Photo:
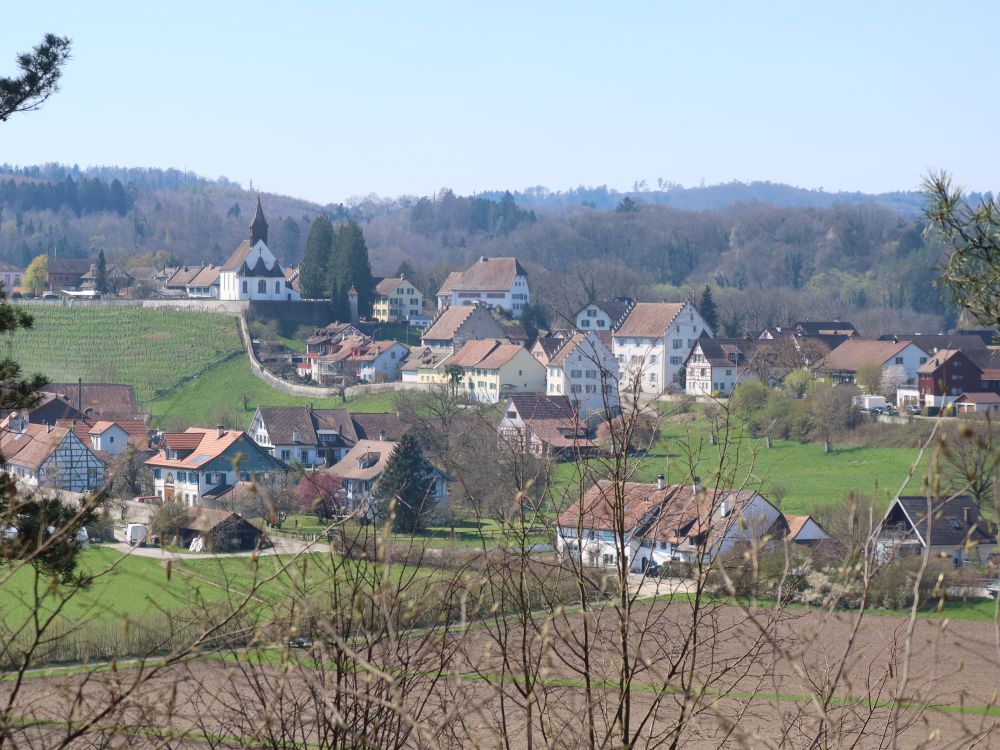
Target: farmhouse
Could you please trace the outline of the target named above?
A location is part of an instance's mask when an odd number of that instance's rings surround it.
[[[475,305],[500,308],[518,319],[529,302],[529,290],[526,272],[515,257],[496,257],[490,258],[483,256],[463,272],[451,272],[437,293],[438,309],[443,310],[450,306]]]
[[[656,484],[625,482],[623,488],[624,535],[620,540],[615,533],[616,487],[610,480],[601,480],[584,492],[580,499],[559,516],[556,523],[556,550],[558,555],[580,558],[587,564],[613,566],[622,554],[631,571],[643,571],[648,564],[674,561],[695,562],[700,558],[709,560],[732,551],[740,544],[783,540],[813,544],[828,537],[814,520],[794,518],[792,522],[756,491],[704,488],[699,485],[666,485],[661,474]]]
[[[691,353],[685,362],[686,375],[685,388],[687,394],[697,396],[716,395],[728,397],[738,383],[753,375],[747,371],[747,357],[744,351],[746,345],[738,339],[712,339],[702,338],[697,341]]]
[[[79,289],[84,275],[89,271],[91,266],[96,263],[97,258],[55,258],[50,256],[47,263],[48,269],[47,279],[49,288],[54,290],[67,289]]]
[[[920,400],[923,407],[946,407],[959,396],[968,391],[979,391],[982,383],[982,370],[961,351],[954,349],[940,349],[917,369]]]
[[[125,452],[131,446],[138,451],[145,451],[149,449],[149,434],[145,423],[141,420],[98,420],[92,422],[86,431],[93,450],[115,455]]]
[[[505,339],[504,330],[486,309],[471,305],[461,305],[447,308],[438,315],[421,337],[422,346],[437,349],[448,349],[454,352],[460,349],[469,341],[487,339]]]
[[[283,269],[267,245],[268,229],[258,194],[256,211],[250,227],[250,239],[243,242],[221,267],[219,277],[219,298],[223,300],[298,300],[302,297],[295,291],[287,280]]]
[[[107,419],[141,419],[142,416],[135,390],[133,385],[106,383],[86,383],[79,381],[75,383],[50,383],[45,388],[45,392],[55,394],[66,403],[71,405],[80,413],[86,416]],[[74,418],[70,414],[60,418]]]
[[[996,526],[981,517],[980,508],[973,498],[963,495],[940,499],[923,496],[899,496],[893,500],[880,525],[877,539],[879,556],[884,559],[896,556],[921,555],[926,549],[934,556],[950,557],[958,567],[967,563],[985,565],[990,554],[997,550]]]
[[[711,337],[712,333],[691,302],[676,303],[636,303],[618,329],[612,334],[613,350],[620,367],[620,387],[648,393],[659,393],[678,380],[686,359],[700,337]]]
[[[409,281],[404,276],[384,278],[376,286],[376,296],[373,306],[373,317],[380,322],[389,323],[399,321],[409,321],[422,316],[423,306],[423,294]]]
[[[812,368],[818,375],[830,378],[834,382],[855,383],[857,370],[867,364],[877,364],[883,367],[898,366],[902,367],[909,383],[915,382],[918,368],[929,360],[925,351],[909,341],[883,341],[855,338],[849,338],[833,350]]]
[[[266,538],[260,530],[238,514],[220,509],[201,508],[192,509],[189,519],[180,529],[180,543],[184,546],[198,546],[214,552],[233,552],[251,550],[261,547]],[[194,540],[201,539],[200,543]]]
[[[209,429],[192,427],[182,433],[165,433],[162,438],[160,451],[145,462],[152,470],[155,493],[165,502],[177,502],[189,506],[218,507],[240,483],[286,474],[289,467],[259,446],[241,430]]]
[[[578,458],[590,455],[597,449],[590,437],[587,424],[581,420],[574,404],[565,396],[552,396],[536,394],[518,394],[507,397],[497,431],[502,444],[540,457]]]
[[[314,409],[310,407],[257,407],[248,433],[255,443],[285,463],[299,463],[308,468],[333,464],[342,459],[357,442],[364,439],[398,440],[407,428],[396,413],[352,414],[345,409]]]
[[[431,383],[444,384],[448,381],[444,372],[443,364],[452,354],[451,349],[433,349],[429,347],[411,349],[410,355],[402,365],[400,369],[402,382]]]
[[[336,464],[325,472],[342,481],[344,504],[350,512],[359,512],[368,519],[374,518],[377,510],[372,503],[378,483],[388,464],[389,459],[397,444],[395,441],[375,440],[361,440]],[[433,504],[437,512],[446,511],[448,506],[448,477],[435,467],[432,474],[433,480],[429,499]]]
[[[29,486],[44,487],[77,492],[85,492],[99,488],[104,480],[105,464],[80,438],[71,426],[55,426],[29,423],[22,417],[14,417],[9,420],[0,440],[0,451],[6,462],[5,471]]]

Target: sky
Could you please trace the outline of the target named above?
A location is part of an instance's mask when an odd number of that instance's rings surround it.
[[[18,115],[0,126],[0,163],[175,167],[325,204],[365,195],[428,195],[445,186],[460,194],[541,185],[557,191],[583,185],[628,189],[640,179],[698,185],[764,179],[809,188],[874,192],[915,189],[929,169],[948,169],[961,186],[996,191],[1000,159],[993,135],[1000,118],[996,85],[1000,4],[976,2],[674,2],[375,2],[95,2],[23,2],[4,9],[0,33],[0,76],[15,74],[15,57],[50,32],[72,38],[73,52],[59,91],[38,112]]]

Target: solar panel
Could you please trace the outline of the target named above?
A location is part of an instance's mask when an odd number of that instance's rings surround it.
[[[200,463],[209,459],[211,455],[207,454],[198,454],[194,459],[194,463]]]

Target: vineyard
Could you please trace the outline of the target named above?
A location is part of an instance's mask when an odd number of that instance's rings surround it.
[[[298,398],[273,389],[252,375],[239,333],[236,318],[219,314],[146,309],[134,307],[110,308],[31,307],[35,328],[7,338],[7,353],[20,363],[25,374],[41,373],[54,382],[84,381],[133,384],[142,409],[151,415],[154,426],[180,428],[193,424],[218,424],[245,429],[257,405],[342,405],[340,401]],[[392,393],[348,402],[352,411],[392,410]]]

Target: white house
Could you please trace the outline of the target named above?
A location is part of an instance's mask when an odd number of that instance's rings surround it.
[[[390,277],[382,279],[376,286],[376,298],[373,305],[373,317],[381,322],[412,321],[416,318],[422,317],[423,307],[423,294],[404,275],[397,277]]]
[[[145,423],[140,420],[100,420],[93,423],[87,433],[90,439],[92,449],[114,455],[126,452],[130,445],[134,446],[136,450],[143,451],[149,449],[149,436]]]
[[[604,300],[590,303],[580,310],[575,317],[575,325],[578,330],[585,331],[613,331],[617,329],[627,316],[635,304],[634,299],[627,297],[617,297],[610,300]]]
[[[813,369],[820,375],[829,378],[835,382],[855,382],[858,369],[869,364],[877,364],[883,367],[898,366],[902,367],[906,373],[907,383],[915,383],[917,379],[918,369],[929,360],[929,355],[921,348],[908,340],[890,341],[874,340],[851,337],[829,352]]]
[[[311,379],[319,383],[326,382],[332,377],[347,377],[370,383],[395,381],[399,379],[400,366],[409,354],[409,348],[398,342],[376,341],[366,338],[346,338],[340,341],[338,347],[329,353],[311,359]]]
[[[578,333],[566,339],[564,344],[546,361],[546,395],[551,396],[567,396],[583,418],[595,413],[602,413],[609,409],[612,415],[618,414],[618,385],[619,365],[609,347],[594,331]]]
[[[659,393],[678,380],[685,361],[699,338],[703,336],[712,337],[712,332],[691,302],[677,303],[637,303],[612,336],[614,354],[619,364],[620,374],[619,382],[622,389],[631,389],[636,385],[642,392]]]
[[[263,214],[259,195],[256,212],[250,227],[250,239],[243,242],[222,266],[219,272],[219,298],[223,300],[276,300],[288,301],[301,299],[301,295],[293,289],[277,259],[267,247],[268,226]]]
[[[159,452],[145,462],[152,470],[155,494],[165,502],[177,502],[189,507],[202,506],[212,508],[219,507],[239,484],[287,473],[289,467],[259,446],[242,431],[236,430],[192,428],[182,433],[167,433],[163,435]]]
[[[754,376],[745,369],[747,357],[738,340],[730,340],[702,338],[697,340],[693,349],[685,363],[686,378],[685,389],[688,395],[703,396],[716,394],[727,398],[740,381]]]
[[[575,405],[565,396],[551,396],[535,394],[515,394],[508,397],[501,410],[501,416],[497,429],[500,446],[514,449],[541,457],[552,457],[568,459],[579,459],[592,454],[597,448],[592,439],[586,422],[580,418]]]
[[[514,257],[496,257],[490,258],[483,256],[463,272],[451,272],[437,293],[438,309],[443,310],[449,306],[472,304],[502,308],[514,318],[520,317],[530,298],[526,271]]]
[[[468,341],[458,352],[441,363],[440,367],[447,368],[453,366],[462,367],[463,375],[460,387],[469,400],[484,403],[497,403],[512,393],[543,393],[545,389],[545,367],[523,346],[496,339]]]
[[[695,562],[699,559],[708,560],[731,551],[740,543],[761,543],[765,538],[813,545],[828,535],[809,517],[792,517],[791,523],[776,507],[755,491],[704,488],[697,485],[666,485],[661,474],[655,484],[626,482],[623,488],[624,504],[617,512],[625,514],[621,540],[615,531],[616,487],[610,480],[601,480],[584,492],[579,501],[562,513],[556,521],[556,551],[559,556],[573,556],[593,565],[616,566],[621,551],[630,570],[642,571],[650,564],[674,561]]]

